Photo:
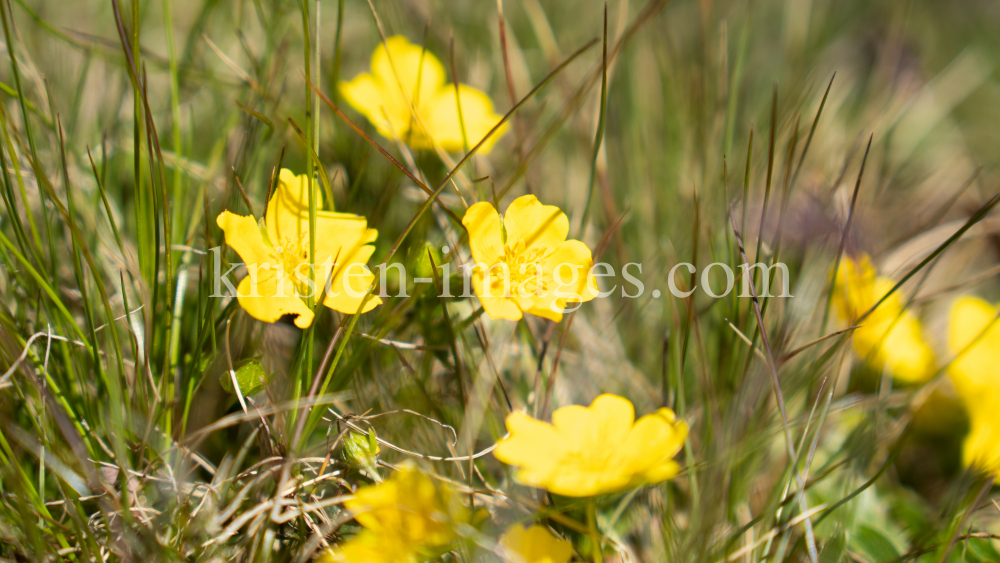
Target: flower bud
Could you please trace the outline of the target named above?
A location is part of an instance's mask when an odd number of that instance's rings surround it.
[[[409,266],[413,274],[414,278],[427,278],[434,279],[441,276],[440,271],[435,273],[435,269],[441,266],[444,260],[436,246],[428,242],[423,243],[425,244],[412,246],[409,253]]]
[[[351,431],[344,439],[342,451],[342,458],[344,462],[353,468],[366,471],[376,482],[382,482],[377,470],[377,457],[380,451],[374,430],[370,428],[367,435]]]

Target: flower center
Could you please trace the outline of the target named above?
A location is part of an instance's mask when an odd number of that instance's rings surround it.
[[[499,259],[498,264],[505,264],[508,270],[511,295],[518,295],[518,291],[524,296],[536,293],[544,294],[549,289],[543,274],[541,262],[548,250],[543,247],[526,248],[523,239],[504,245],[504,253]],[[491,282],[492,295],[503,295],[504,285],[504,272],[494,270],[490,272]]]
[[[278,261],[277,266],[281,267],[286,278],[292,282],[300,295],[307,295],[309,291],[308,284],[298,278],[308,280],[310,272],[308,265],[308,241],[307,234],[303,233],[296,238],[283,237],[279,244],[274,245],[273,249]]]

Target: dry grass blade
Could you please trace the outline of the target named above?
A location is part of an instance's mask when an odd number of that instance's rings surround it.
[[[741,340],[751,347],[753,351],[757,356],[760,359],[766,362],[767,360],[766,356],[756,347],[749,337],[748,337],[737,327],[728,319],[725,319],[728,325],[737,335]]]
[[[839,330],[811,341],[789,352],[781,359],[780,364],[783,364],[802,352],[814,345],[818,344],[826,340],[834,337],[860,328],[860,325],[854,326]]]
[[[582,238],[589,213],[597,169],[597,163],[604,137],[607,100],[608,76],[608,55],[607,2],[604,6],[602,44],[602,77],[599,112],[597,131],[596,130],[590,170],[590,177],[582,215],[576,238]]]
[[[793,528],[802,522],[807,521],[814,515],[825,509],[825,505],[821,504],[816,506],[792,519],[785,525],[771,530],[760,537],[757,541],[734,552],[727,557],[725,561],[730,562],[738,560],[746,554],[750,553],[765,543],[772,540],[781,533]]]
[[[204,35],[202,37],[214,52],[222,59],[224,63],[238,75],[240,79],[256,88],[258,86],[251,76],[242,69],[215,45],[208,36]]]
[[[433,456],[407,450],[389,442],[381,438],[376,437],[378,443],[400,453],[410,456],[430,461],[453,462],[459,462],[472,460],[480,458],[490,453],[496,448],[495,444],[484,449],[469,456],[446,457],[438,456]],[[361,434],[367,434],[366,430],[356,425],[352,421],[352,417],[343,416],[332,410],[328,410],[340,421],[351,429]]]
[[[832,272],[833,272],[821,326],[821,332],[825,333],[834,294],[836,290],[837,279],[839,275],[840,266],[847,242],[850,233],[859,191],[865,167],[873,138],[873,133],[869,139],[861,165],[856,183],[853,191],[847,219],[844,226]],[[863,317],[856,322],[860,322],[864,317]]]
[[[753,304],[753,310],[757,321],[757,325],[764,349],[772,381],[773,389],[781,418],[786,442],[786,446],[789,458],[797,461],[798,457],[791,434],[785,403],[778,374],[778,369],[768,338],[754,284],[750,282],[749,287]],[[730,208],[730,222],[734,233],[745,273],[749,267],[742,236],[737,226],[734,211]],[[813,535],[812,524],[809,518],[805,518],[805,524],[807,545],[812,563],[818,563],[818,556]],[[803,514],[807,514],[809,510],[804,495],[799,497]],[[792,471],[797,475],[799,491],[803,490],[805,485],[801,478],[801,474],[793,467]]]

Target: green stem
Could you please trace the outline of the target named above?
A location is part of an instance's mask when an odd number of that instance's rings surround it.
[[[602,81],[598,125],[595,135],[594,148],[591,163],[590,176],[585,204],[576,238],[582,240],[586,226],[587,219],[589,214],[597,170],[596,170],[601,147],[604,136],[607,104],[607,7],[605,3],[604,12],[604,21],[602,67]]]
[[[592,555],[594,563],[603,563],[603,558],[600,534],[597,525],[597,497],[591,497],[587,502],[586,510],[587,512],[587,523],[592,545]]]
[[[309,11],[308,0],[301,1],[304,48],[306,120],[305,132],[307,152],[306,156],[308,181],[309,232],[309,277],[315,284],[315,273],[316,229],[318,204],[314,188],[316,162],[314,162],[312,149],[314,132],[313,125],[315,96],[312,91],[312,74],[311,70]],[[304,336],[303,349],[303,361],[299,363],[294,386],[294,400],[298,401],[301,397],[303,386],[303,378],[312,373],[312,359],[314,332],[311,327]],[[291,413],[289,427],[294,427],[298,413],[294,409]],[[307,298],[307,306],[311,309],[315,309],[313,295]]]

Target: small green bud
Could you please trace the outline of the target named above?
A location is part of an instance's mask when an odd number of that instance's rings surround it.
[[[240,392],[245,396],[249,396],[257,394],[263,388],[264,382],[270,381],[270,376],[259,361],[253,358],[238,365],[235,369],[237,382],[240,388]],[[224,390],[230,393],[235,393],[230,372],[227,370],[220,375],[220,383]]]
[[[353,468],[363,470],[369,474],[376,482],[382,482],[377,470],[377,458],[380,450],[374,429],[370,429],[367,435],[351,431],[344,440],[342,452],[342,458],[344,462]]]
[[[409,254],[409,266],[414,278],[425,278],[434,279],[441,276],[440,271],[435,274],[435,269],[441,266],[444,261],[438,248],[429,242],[425,242],[424,244],[411,247]]]

